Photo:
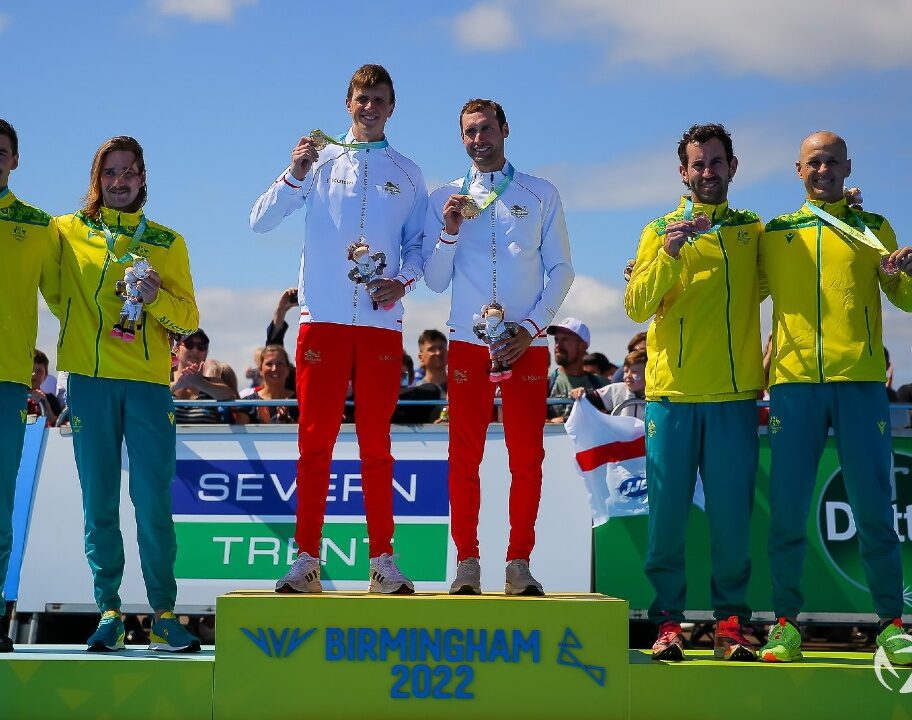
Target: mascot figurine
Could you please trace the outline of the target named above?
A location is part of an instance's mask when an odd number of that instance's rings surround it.
[[[349,279],[358,284],[366,284],[375,279],[382,277],[386,264],[386,255],[382,252],[371,254],[369,245],[361,238],[359,241],[351,244],[347,249],[348,257],[355,265],[348,274]],[[393,303],[384,306],[383,310],[388,310],[393,307]],[[371,302],[375,311],[378,307],[376,302]]]
[[[132,266],[125,269],[124,281],[118,281],[115,286],[115,292],[123,301],[120,318],[109,333],[111,337],[119,338],[125,342],[134,342],[136,333],[142,327],[140,322],[143,306],[143,300],[139,287],[139,281],[145,278],[151,270],[151,266],[145,258],[137,258]]]
[[[495,301],[482,307],[480,314],[473,317],[475,321],[473,328],[474,334],[490,348],[499,341],[505,340],[516,335],[519,327],[517,323],[504,321],[505,313],[504,308]],[[490,382],[496,382],[509,379],[512,375],[512,371],[509,365],[494,358],[492,352],[491,359],[491,367],[489,373]]]

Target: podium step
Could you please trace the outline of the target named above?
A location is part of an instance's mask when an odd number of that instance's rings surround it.
[[[336,592],[319,595],[281,595],[258,592],[237,592],[218,597],[218,660],[215,671],[215,719],[271,718],[466,718],[521,717],[525,719],[622,718],[628,717],[628,671],[627,602],[594,594],[549,595],[543,598],[509,598],[499,593],[473,596],[421,593],[410,596],[387,596]]]
[[[873,653],[840,653],[806,652],[803,661],[783,664],[714,661],[711,651],[687,651],[687,659],[679,663],[654,662],[648,650],[630,650],[630,720],[652,720],[656,718],[714,720],[774,719],[831,720],[844,718],[885,719],[912,718],[912,682],[907,690],[904,685],[912,673],[909,669],[895,668],[895,676],[886,667],[876,673]]]
[[[15,652],[0,655],[0,717],[5,719],[124,720],[143,720],[151,718],[174,720],[199,720],[212,718],[212,698],[214,651],[210,646],[198,654],[177,655],[158,653],[128,646],[127,650],[110,653],[87,653],[83,645],[17,645]]]

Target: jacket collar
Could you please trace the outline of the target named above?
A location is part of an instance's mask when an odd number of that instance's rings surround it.
[[[697,202],[693,202],[693,215],[704,214],[713,221],[719,220],[724,217],[728,210],[729,204],[727,200],[719,204],[713,204]],[[683,214],[685,206],[689,196],[682,194],[677,211]]]

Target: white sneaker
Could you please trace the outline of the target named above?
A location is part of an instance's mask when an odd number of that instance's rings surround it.
[[[284,577],[277,581],[275,590],[279,593],[322,593],[322,587],[320,579],[320,561],[303,551],[295,561]]]
[[[542,596],[545,594],[542,586],[531,574],[528,561],[520,559],[516,559],[509,562],[506,567],[505,594],[509,595],[530,596]]]
[[[370,582],[368,592],[372,593],[395,594],[414,594],[414,585],[398,568],[395,561],[396,556],[384,552],[381,556],[370,559]]]
[[[480,581],[480,563],[478,558],[468,558],[465,560],[458,562],[456,574],[455,578],[449,589],[449,594],[460,595],[479,595],[482,593]]]

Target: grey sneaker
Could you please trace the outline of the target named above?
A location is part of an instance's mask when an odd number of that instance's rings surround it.
[[[460,595],[479,595],[482,593],[480,581],[480,564],[478,558],[468,558],[465,560],[458,562],[456,576],[449,590],[449,594]]]
[[[543,586],[531,575],[528,561],[520,559],[516,559],[509,562],[506,567],[505,594],[509,595],[528,596],[544,596]]]
[[[276,593],[322,593],[322,587],[320,579],[320,561],[303,551],[295,561],[289,571],[276,584]]]
[[[396,556],[385,553],[378,557],[370,559],[370,581],[368,593],[396,594],[414,594],[414,585],[398,568],[395,561]]]

